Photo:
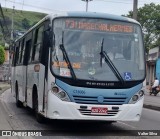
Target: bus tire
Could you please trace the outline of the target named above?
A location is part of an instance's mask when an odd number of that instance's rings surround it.
[[[105,123],[110,124],[116,123],[116,121],[108,121]]]
[[[118,121],[102,121],[98,122],[104,125],[110,125],[117,122]]]
[[[22,102],[19,100],[19,93],[18,88],[18,84],[16,83],[15,91],[16,99],[16,105],[18,108],[22,108],[23,106]]]
[[[35,114],[36,119],[38,123],[45,123],[45,117],[41,115],[38,111],[38,99],[37,90],[36,92],[34,88],[33,94],[34,92],[33,99],[33,103],[34,105],[33,106]]]

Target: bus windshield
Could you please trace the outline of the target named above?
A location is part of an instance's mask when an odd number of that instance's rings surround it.
[[[144,48],[143,44],[142,37],[141,27],[137,24],[130,23],[126,22],[116,21],[101,19],[73,18],[58,18],[53,21],[54,42],[55,42],[52,48],[51,59],[51,68],[54,74],[61,77],[68,78],[78,79],[82,80],[111,81],[134,81],[143,80],[145,76]]]

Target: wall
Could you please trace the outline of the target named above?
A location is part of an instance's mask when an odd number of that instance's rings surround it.
[[[4,64],[0,66],[0,81],[7,81],[10,75],[9,70],[9,51],[7,48],[5,51],[5,60]]]
[[[149,50],[149,54],[146,62],[146,71],[147,69],[146,74],[146,83],[147,85],[151,85],[151,82],[153,82],[155,77],[156,77],[156,71],[155,73],[156,69],[156,62],[159,56],[159,47],[154,47],[156,48],[153,48]]]

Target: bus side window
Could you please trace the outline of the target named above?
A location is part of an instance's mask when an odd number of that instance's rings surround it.
[[[21,60],[22,50],[21,40],[19,43],[19,57],[18,64],[21,64]]]
[[[18,64],[19,54],[19,47],[16,46],[15,59],[14,63],[15,63],[16,66]]]
[[[24,62],[24,65],[28,65],[28,64],[30,57],[30,53],[32,42],[32,32],[31,32],[27,34],[25,38],[24,44],[25,48],[24,60],[23,64]]]
[[[24,42],[24,38],[22,41],[22,45],[21,43],[22,47],[21,56],[21,58],[20,62],[23,63],[25,50]]]
[[[28,43],[28,44],[30,48],[28,56],[28,63],[31,63],[32,61],[33,47],[33,41],[31,40],[34,40],[33,35],[33,30],[32,32],[32,36]]]
[[[19,58],[19,64],[22,64],[22,54],[23,50],[22,39],[20,42],[20,48],[19,55],[20,53]]]
[[[19,47],[19,42],[17,42],[16,45],[16,65],[20,64],[19,63],[19,52],[20,54]]]
[[[34,30],[34,46],[33,50],[32,61],[39,61],[40,56],[40,52],[42,44],[43,30],[44,26],[42,26],[37,29],[36,30],[35,32]]]
[[[14,47],[14,53],[12,53],[12,66],[15,66],[16,54],[16,47],[14,43],[14,46],[11,47]]]
[[[29,64],[28,63],[30,59],[29,55],[30,57],[30,50],[32,42],[32,39],[30,39],[26,41],[26,47],[27,45],[25,52],[26,50],[25,55],[25,64]]]

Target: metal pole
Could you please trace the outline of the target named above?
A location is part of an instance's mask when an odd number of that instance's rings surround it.
[[[137,20],[137,12],[138,0],[133,0],[133,19]]]
[[[22,10],[23,12],[24,0],[23,1],[22,8]]]
[[[86,0],[86,13],[88,10],[88,0]]]
[[[12,18],[11,31],[11,39],[13,42],[13,38],[14,26],[14,10],[15,6],[13,6]]]
[[[86,2],[86,13],[88,10],[88,4],[90,1],[94,1],[92,0],[81,0],[85,2]]]
[[[14,10],[15,6],[13,6],[12,18],[11,29],[11,42],[13,42],[14,38],[13,34],[14,36]],[[11,79],[10,75],[11,77],[11,52],[9,47],[9,68],[8,73],[9,71],[8,76],[8,81],[10,84]],[[12,43],[8,44],[11,45],[11,44]],[[11,47],[13,46],[8,46]]]

